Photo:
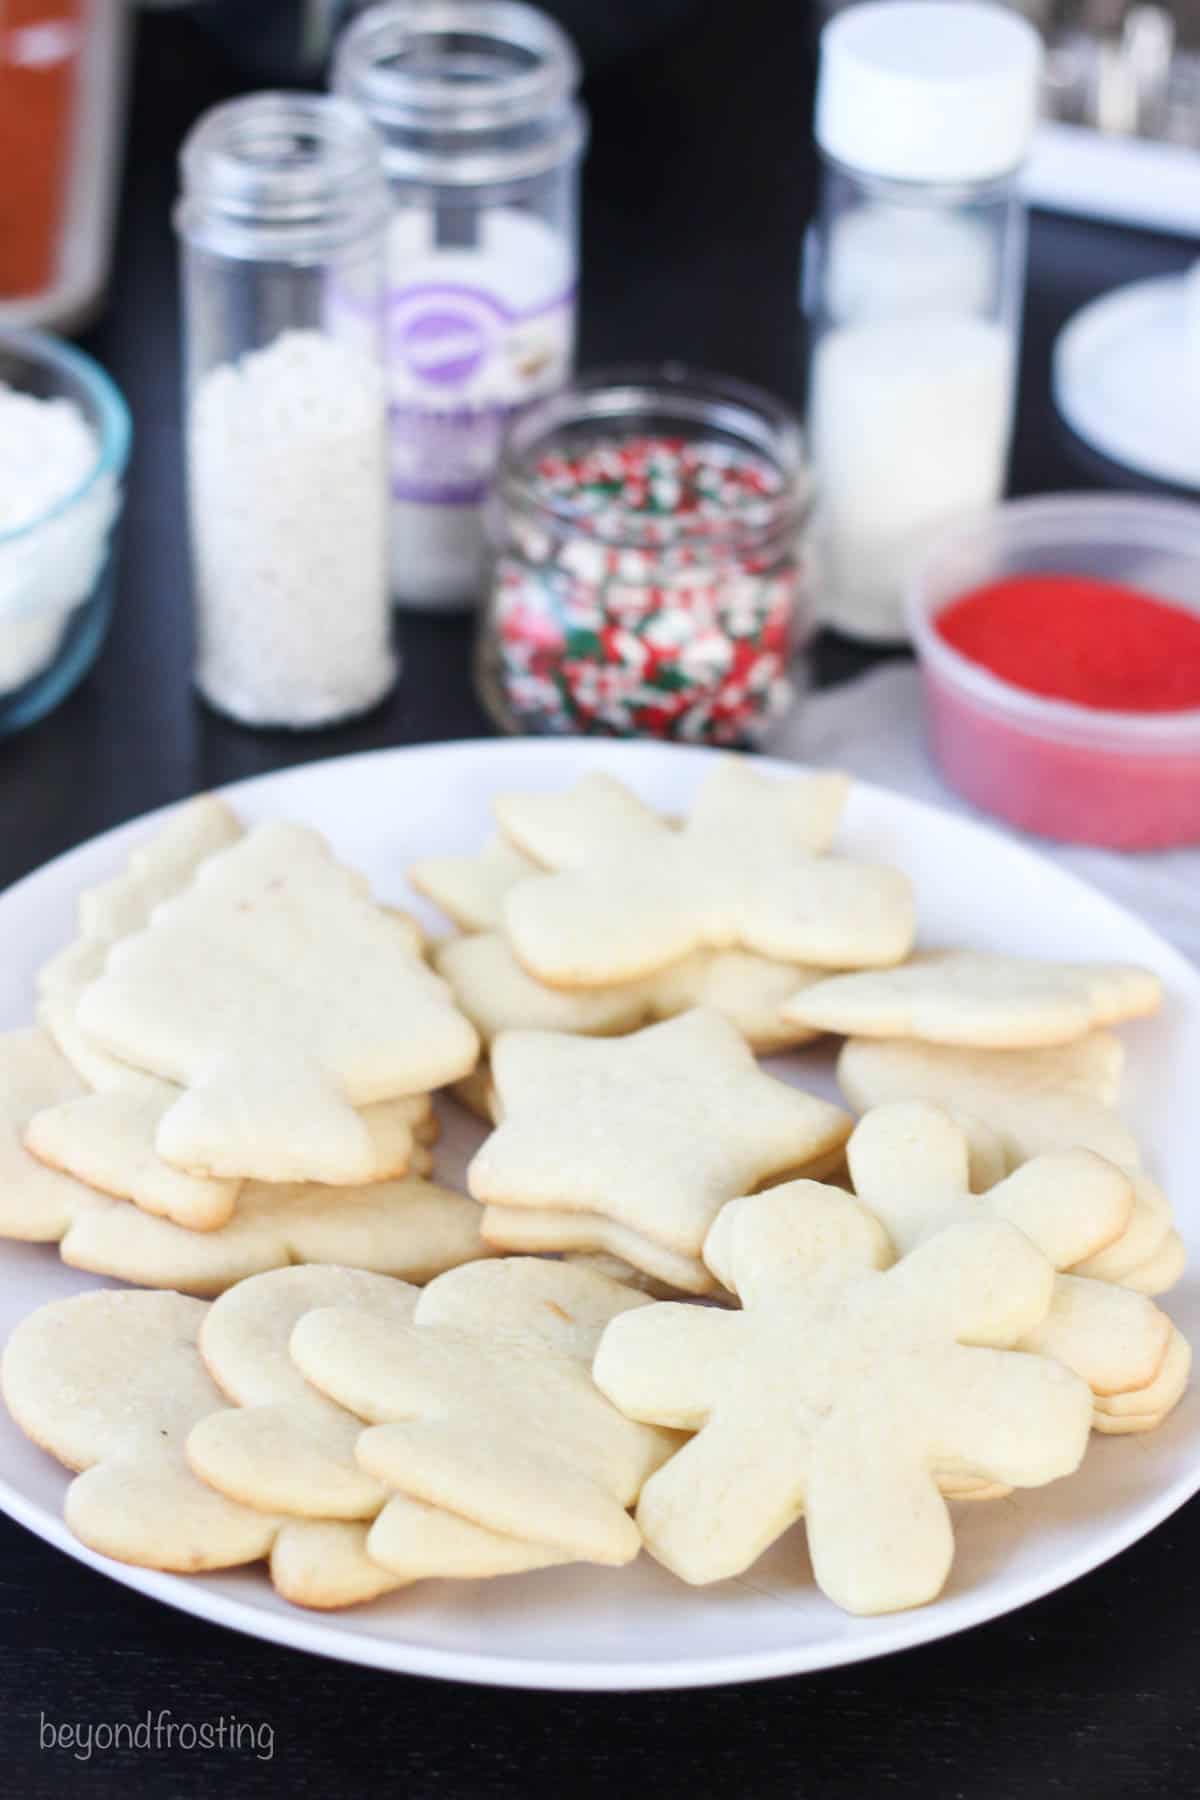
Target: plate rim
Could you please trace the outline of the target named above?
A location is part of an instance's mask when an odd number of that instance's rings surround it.
[[[59,1552],[153,1601],[239,1634],[347,1663],[408,1675],[528,1691],[581,1692],[669,1691],[796,1676],[877,1659],[952,1637],[1045,1598],[1124,1553],[1200,1491],[1200,1454],[1193,1468],[1177,1477],[1121,1527],[1063,1557],[1048,1575],[1033,1573],[987,1600],[971,1600],[970,1591],[883,1617],[870,1636],[804,1645],[664,1661],[635,1662],[596,1658],[559,1662],[423,1646],[398,1637],[343,1632],[336,1612],[273,1613],[244,1598],[215,1592],[199,1578],[117,1562],[89,1549],[70,1533],[61,1517],[25,1497],[0,1470],[0,1510]],[[571,763],[577,757],[649,762],[662,755],[707,762],[728,753],[698,745],[566,736],[546,739],[485,737],[382,747],[295,763],[199,792],[210,792],[236,805],[238,796],[330,770],[350,774],[356,766],[407,758],[484,755]],[[1019,862],[1052,871],[1057,881],[1087,897],[1110,921],[1153,942],[1157,958],[1168,966],[1175,993],[1200,1016],[1200,970],[1150,925],[1079,875],[996,826],[854,776],[853,785],[892,807],[934,820],[968,837],[977,835]],[[60,853],[0,890],[0,909],[27,888],[52,879],[73,859],[120,843],[175,813],[191,795],[125,819]],[[753,758],[758,767],[784,775],[811,770],[816,764],[767,754]]]
[[[1168,307],[1185,281],[1185,273],[1162,273],[1123,284],[1084,303],[1061,327],[1052,345],[1051,370],[1054,404],[1061,418],[1082,442],[1114,464],[1150,480],[1194,494],[1200,492],[1200,471],[1159,453],[1131,455],[1129,445],[1111,434],[1097,417],[1079,409],[1077,396],[1083,389],[1077,373],[1079,364],[1095,353],[1097,343],[1110,338],[1133,316]]]

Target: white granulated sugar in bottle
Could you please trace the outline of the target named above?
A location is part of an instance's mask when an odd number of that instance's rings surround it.
[[[381,372],[370,357],[319,330],[292,330],[264,348],[212,369],[196,386],[189,419],[189,486],[195,564],[198,686],[214,706],[247,724],[311,726],[364,711],[381,698],[395,678],[388,592],[388,518],[385,396]]]
[[[1004,326],[984,318],[916,314],[837,326],[819,340],[811,364],[809,429],[814,459],[821,475],[822,553],[825,578],[838,603],[834,621],[864,635],[884,639],[899,632],[896,590],[903,571],[928,536],[954,517],[993,505],[1002,492],[1011,424],[1015,338]]]
[[[14,692],[52,662],[74,610],[88,598],[101,571],[117,503],[116,479],[100,476],[85,488],[89,473],[95,469],[101,452],[98,437],[75,402],[62,398],[42,399],[0,383],[0,694]],[[52,510],[79,489],[77,502],[58,512]]]

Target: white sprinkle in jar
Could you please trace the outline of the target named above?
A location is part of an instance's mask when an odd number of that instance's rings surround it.
[[[216,108],[191,132],[182,152],[183,193],[175,219],[182,239],[187,351],[187,465],[195,599],[197,687],[211,706],[248,725],[305,728],[334,723],[375,706],[397,677],[388,586],[387,424],[380,313],[388,203],[377,138],[356,109],[333,97],[262,93]]]

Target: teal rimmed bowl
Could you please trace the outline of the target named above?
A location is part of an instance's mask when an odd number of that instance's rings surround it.
[[[61,398],[75,404],[97,441],[95,459],[80,480],[37,515],[0,532],[0,737],[22,729],[44,716],[78,684],[96,659],[111,617],[117,536],[123,500],[122,483],[128,460],[132,434],[128,407],[116,386],[92,358],[51,336],[35,332],[0,331],[0,383],[41,400]]]

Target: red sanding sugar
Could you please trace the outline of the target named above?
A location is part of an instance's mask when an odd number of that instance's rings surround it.
[[[937,616],[936,630],[961,655],[1026,692],[1100,710],[1135,713],[1162,713],[1200,709],[1200,616],[1132,588],[1089,577],[1047,573],[1018,576],[981,586],[959,597]]]

